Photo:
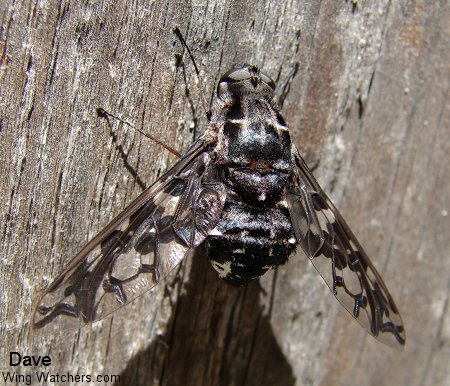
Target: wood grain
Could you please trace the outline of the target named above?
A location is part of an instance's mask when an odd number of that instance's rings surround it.
[[[9,351],[52,356],[51,373],[121,375],[119,385],[450,385],[450,327],[449,150],[450,7],[447,1],[286,1],[158,1],[12,2],[1,2],[0,79],[1,240],[0,263],[1,370],[32,374],[35,369],[9,367]],[[341,309],[306,258],[286,265],[246,288],[234,289],[220,281],[201,252],[185,262],[165,282],[110,318],[76,331],[62,320],[36,332],[29,329],[32,302],[77,251],[176,159],[170,153],[119,122],[108,125],[95,112],[101,106],[182,151],[208,124],[199,102],[193,67],[171,28],[180,27],[198,63],[208,103],[212,102],[218,78],[234,63],[251,63],[260,66],[278,82],[278,95],[295,142],[381,272],[401,310],[407,330],[407,346],[403,353],[395,352],[372,339]]]

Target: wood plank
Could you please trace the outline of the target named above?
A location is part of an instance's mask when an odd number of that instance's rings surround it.
[[[450,141],[449,78],[450,14],[448,2],[405,1],[294,1],[275,4],[268,1],[157,1],[105,2],[3,2],[0,36],[0,151],[1,176],[0,325],[3,342],[0,349],[2,371],[18,371],[23,375],[34,373],[34,369],[8,367],[9,351],[52,357],[51,373],[121,375],[121,385],[446,385],[450,384],[449,357],[450,229],[448,221]],[[278,82],[278,95],[295,142],[381,272],[402,313],[407,330],[407,346],[403,353],[395,352],[372,339],[341,309],[308,261],[292,261],[255,283],[239,290],[220,282],[204,255],[198,254],[184,263],[165,282],[109,318],[77,331],[62,319],[36,332],[28,328],[33,301],[78,250],[174,161],[175,157],[128,127],[113,121],[110,128],[95,112],[101,106],[182,151],[208,124],[199,102],[193,67],[172,30],[175,25],[181,29],[199,65],[208,102],[212,102],[218,78],[234,63],[252,63],[261,67]]]

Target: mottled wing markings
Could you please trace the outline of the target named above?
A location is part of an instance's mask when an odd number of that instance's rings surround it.
[[[87,323],[104,317],[142,294],[154,286],[184,258],[190,249],[200,244],[216,225],[222,211],[226,196],[225,186],[218,181],[209,153],[205,152],[203,141],[197,140],[179,162],[172,167],[168,172],[148,188],[86,246],[43,294],[34,313],[33,323],[35,327],[42,327],[59,315],[71,316]]]
[[[402,320],[398,310],[386,286],[365,252],[338,211],[320,187],[301,157],[297,153],[296,158],[297,170],[295,174],[298,179],[288,193],[287,198],[292,221],[298,242],[338,300],[369,333],[379,340],[396,348],[401,348],[405,343],[405,333]]]

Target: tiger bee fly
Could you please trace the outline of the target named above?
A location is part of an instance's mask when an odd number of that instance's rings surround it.
[[[275,82],[256,67],[245,65],[230,70],[220,79],[208,129],[191,146],[176,164],[145,191],[84,247],[44,293],[34,313],[33,321],[34,327],[42,327],[61,314],[76,318],[86,323],[100,319],[144,293],[155,285],[186,257],[189,251],[202,244],[218,276],[233,285],[242,285],[258,278],[268,270],[283,264],[295,253],[298,244],[312,262],[338,300],[371,335],[390,345],[400,347],[405,344],[405,332],[400,314],[381,277],[338,211],[320,187],[293,144],[285,121],[273,100]]]

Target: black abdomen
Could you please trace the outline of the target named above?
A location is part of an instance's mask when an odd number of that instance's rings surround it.
[[[214,268],[227,283],[235,285],[242,285],[262,275],[269,269],[286,262],[288,258],[295,250],[295,241],[294,232],[292,228],[288,209],[280,204],[269,208],[251,206],[240,201],[227,200],[221,217],[215,229],[206,239],[204,244],[210,260]]]

